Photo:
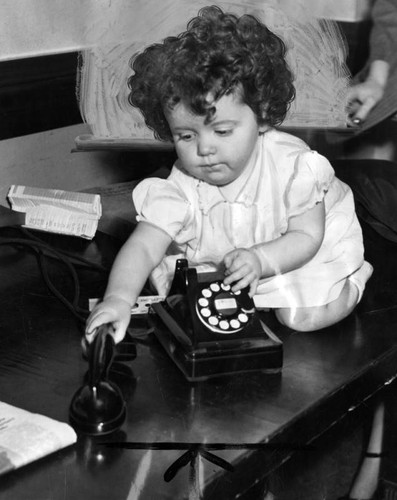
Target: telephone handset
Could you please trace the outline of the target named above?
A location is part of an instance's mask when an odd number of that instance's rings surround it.
[[[233,373],[257,370],[268,371],[280,371],[282,364],[282,343],[261,319],[252,299],[248,294],[248,288],[235,292],[220,279],[201,280],[195,268],[189,268],[187,260],[179,259],[176,263],[174,278],[168,295],[164,301],[152,305],[150,317],[157,338],[188,380],[195,381]]]

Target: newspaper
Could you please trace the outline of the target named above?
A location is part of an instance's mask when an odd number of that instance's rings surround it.
[[[73,444],[77,441],[77,435],[71,426],[65,423],[57,421],[43,415],[37,414],[15,407],[0,401],[0,475],[23,466],[27,464],[61,449]]]
[[[29,228],[92,239],[95,235],[102,212],[100,195],[80,192],[72,192],[54,189],[47,189],[17,185],[12,185],[9,190],[8,197],[12,210],[26,213],[24,226]]]

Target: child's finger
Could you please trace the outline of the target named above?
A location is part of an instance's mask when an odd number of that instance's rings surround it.
[[[233,285],[232,290],[234,292],[236,292],[251,286],[251,284],[254,280],[255,279],[252,274],[251,274],[244,276],[244,277]]]
[[[224,260],[224,265],[229,272],[230,272],[230,268],[232,265],[237,255],[237,251],[235,250],[232,251],[225,255]]]
[[[89,319],[87,323],[85,332],[87,339],[93,335],[98,327],[110,321],[109,315],[105,312],[100,312],[96,314],[95,314],[90,318]],[[89,340],[92,341],[92,338]]]
[[[249,296],[252,298],[255,294],[256,293],[259,280],[255,278],[250,284],[250,287]]]
[[[99,325],[95,326],[95,325],[88,329],[90,330],[86,329],[84,339],[83,337],[82,344],[85,340],[86,343],[91,344],[96,336],[96,335]]]
[[[245,260],[241,254],[242,253],[236,253],[234,256],[233,260],[228,269],[229,274],[232,274],[238,272],[243,269],[245,269],[244,273],[245,271],[246,273],[248,269],[246,260]]]
[[[236,291],[246,287],[255,279],[255,275],[253,271],[251,271],[247,265],[244,265],[225,279],[224,282],[227,285],[232,285],[232,291]]]
[[[232,272],[229,268],[230,273],[229,275],[225,277],[224,282],[225,285],[230,285],[238,281],[245,276],[246,273],[244,272],[242,268],[238,268],[237,270],[233,271]]]
[[[119,324],[112,334],[113,337],[116,344],[117,344],[122,341],[125,335],[126,331],[126,327],[122,326],[124,325]]]
[[[85,337],[86,341],[90,344],[92,343],[95,337],[96,329],[93,330],[89,332],[86,331],[85,333]]]

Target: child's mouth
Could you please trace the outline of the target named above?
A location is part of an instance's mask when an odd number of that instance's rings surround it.
[[[212,164],[205,164],[201,165],[201,167],[207,169],[211,170],[220,169],[222,166],[223,165],[219,163],[216,163]]]

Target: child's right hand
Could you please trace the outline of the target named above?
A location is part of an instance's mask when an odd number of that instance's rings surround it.
[[[114,339],[115,343],[119,343],[124,337],[131,318],[131,305],[122,298],[114,296],[109,296],[95,306],[88,319],[86,325],[85,334],[86,340],[90,343],[93,341],[95,332],[97,328],[104,324],[110,323],[114,330],[110,332]]]

